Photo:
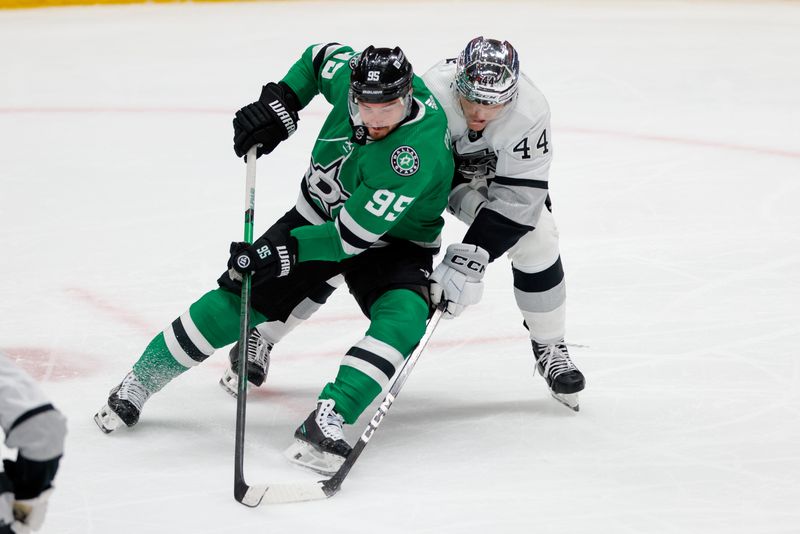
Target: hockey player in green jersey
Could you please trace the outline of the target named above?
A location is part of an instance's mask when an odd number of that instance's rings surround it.
[[[454,169],[446,118],[400,48],[368,48],[358,55],[349,47],[333,43],[309,47],[280,82],[264,85],[259,100],[240,109],[234,120],[234,149],[239,157],[259,143],[258,155],[267,154],[296,130],[300,111],[320,92],[333,107],[315,142],[296,205],[252,244],[232,243],[228,269],[218,280],[219,287],[205,294],[155,337],[94,418],[103,432],[137,424],[144,402],[178,375],[208,358],[215,350],[237,340],[242,272],[252,272],[253,324],[268,320],[287,321],[291,313],[320,301],[319,291],[326,291],[326,280],[342,275],[363,312],[371,321],[365,336],[347,351],[335,380],[324,387],[315,409],[294,435],[306,448],[303,464],[325,471],[334,471],[350,450],[342,430],[342,423],[352,423],[375,398],[422,337],[430,308],[428,279],[438,242]]]

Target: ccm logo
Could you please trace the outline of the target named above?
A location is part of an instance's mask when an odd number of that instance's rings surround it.
[[[455,265],[464,266],[468,269],[474,271],[479,274],[485,272],[485,266],[480,262],[473,260],[471,260],[463,256],[458,255],[454,255],[450,261]]]
[[[369,441],[391,406],[395,398],[391,393],[388,393],[385,399],[381,404],[378,411],[369,422],[369,426],[362,435],[361,438],[365,443]]]

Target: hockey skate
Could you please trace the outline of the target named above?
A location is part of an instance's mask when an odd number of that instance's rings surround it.
[[[247,354],[248,361],[247,366],[248,382],[258,387],[264,384],[268,371],[272,346],[255,328],[250,331]],[[239,357],[239,342],[233,345],[229,353],[230,366],[225,372],[219,383],[223,389],[235,398],[238,397],[238,377],[237,373]]]
[[[125,377],[121,383],[110,391],[107,403],[95,414],[94,420],[100,429],[107,434],[112,432],[124,424],[128,427],[132,427],[138,422],[143,405],[152,394],[138,379],[132,370]]]
[[[566,346],[563,340],[550,344],[541,344],[531,340],[536,363],[536,368],[545,379],[553,397],[562,404],[575,411],[579,411],[578,393],[585,388],[585,378],[571,360]]]
[[[317,407],[300,426],[295,433],[295,443],[285,450],[284,454],[290,462],[303,466],[323,475],[329,476],[335,474],[352,449],[345,439],[343,431],[344,420],[335,410],[335,401],[328,399],[318,401]]]

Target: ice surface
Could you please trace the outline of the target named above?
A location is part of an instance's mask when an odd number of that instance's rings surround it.
[[[393,533],[755,533],[800,533],[800,409],[798,364],[800,273],[800,5],[775,2],[486,3],[278,3],[150,5],[0,11],[0,350],[22,362],[70,419],[68,448],[43,534],[304,532]],[[540,377],[533,378],[532,355],[513,299],[510,270],[505,258],[490,266],[484,300],[459,319],[442,325],[386,419],[338,495],[327,501],[247,509],[232,500],[234,401],[216,385],[225,362],[225,350],[151,399],[136,430],[103,436],[91,418],[152,337],[213,283],[226,259],[227,244],[241,236],[245,168],[231,152],[231,113],[257,97],[261,84],[279,78],[308,43],[338,40],[360,47],[401,43],[420,73],[441,57],[451,57],[477,33],[508,39],[521,51],[523,69],[549,97],[553,115],[551,188],[569,286],[568,342],[588,381],[578,415],[551,400]],[[289,465],[280,454],[349,346],[361,336],[367,324],[346,292],[341,290],[320,313],[275,349],[269,384],[249,399],[246,471],[250,483],[317,479]],[[292,204],[326,105],[318,101],[303,113],[298,133],[259,165],[256,226],[262,229]],[[445,241],[459,240],[465,227],[448,218]],[[372,409],[347,434],[354,441]]]

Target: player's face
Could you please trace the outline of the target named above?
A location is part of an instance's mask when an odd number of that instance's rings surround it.
[[[506,104],[493,104],[491,105],[472,102],[460,95],[459,96],[460,103],[469,128],[474,131],[482,131],[490,121],[496,118],[504,108]]]
[[[406,107],[404,98],[399,98],[385,103],[377,103],[357,102],[359,114],[363,123],[367,128],[370,137],[376,140],[382,139],[394,130],[405,117],[405,113]]]

